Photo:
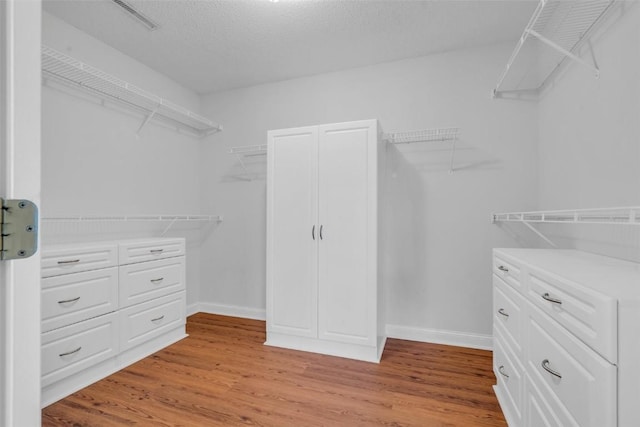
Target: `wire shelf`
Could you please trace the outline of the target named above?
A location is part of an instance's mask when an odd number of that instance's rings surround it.
[[[228,154],[237,155],[248,156],[252,156],[265,155],[267,152],[267,147],[266,143],[261,145],[255,145],[241,146],[233,147],[228,150]]]
[[[514,222],[537,223],[573,223],[596,224],[603,224],[616,225],[620,224],[635,225],[640,225],[640,207],[622,207],[618,208],[602,208],[571,210],[541,211],[504,213],[496,213],[492,215],[492,222]]]
[[[44,77],[88,92],[103,99],[112,100],[149,116],[143,125],[150,120],[157,121],[178,129],[182,129],[195,136],[202,137],[222,130],[222,126],[184,108],[93,67],[46,46],[42,46],[42,69]]]
[[[449,141],[458,140],[459,128],[437,128],[435,129],[429,129],[410,131],[392,133],[384,134],[383,138],[390,143],[395,144],[417,143],[422,142]]]
[[[567,58],[574,60],[591,69],[597,77],[600,71],[596,66],[577,56],[577,51],[611,7],[615,0],[541,0],[524,31],[507,64],[493,93],[495,97],[505,92],[520,91],[539,92],[551,77]]]
[[[153,221],[157,222],[172,221],[207,222],[222,222],[223,217],[219,215],[135,215],[113,216],[103,216],[99,215],[91,216],[80,216],[67,215],[63,216],[42,217],[42,222],[122,222],[145,221]]]

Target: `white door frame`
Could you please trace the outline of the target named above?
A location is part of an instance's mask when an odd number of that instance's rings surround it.
[[[28,199],[39,205],[40,201],[40,146],[41,82],[40,59],[41,31],[41,0],[1,0],[0,8],[0,196],[9,199]],[[0,261],[0,426],[37,426],[41,425],[40,394],[40,258],[39,252],[31,258],[13,261]]]

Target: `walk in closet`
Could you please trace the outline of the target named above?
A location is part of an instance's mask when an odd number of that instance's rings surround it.
[[[633,330],[640,314],[640,293],[640,2],[634,0],[350,1],[7,0],[0,3],[0,195],[2,199],[0,284],[0,426],[136,424],[141,425],[440,425],[625,427],[639,425],[640,355]]]

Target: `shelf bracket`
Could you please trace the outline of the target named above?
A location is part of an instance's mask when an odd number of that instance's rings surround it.
[[[449,174],[453,174],[454,172],[454,166],[453,168],[454,162],[454,158],[456,150],[456,144],[457,138],[454,138],[452,141],[452,149],[450,161],[450,165]]]
[[[599,68],[593,64],[591,64],[573,53],[565,49],[559,45],[552,41],[546,38],[539,33],[532,29],[528,29],[524,31],[547,45],[556,50],[575,61],[590,69],[594,72],[596,78],[599,78],[600,72]]]
[[[150,112],[150,113],[145,119],[141,125],[138,129],[135,135],[139,137],[142,130],[155,115],[160,107],[162,105],[158,104],[155,109]]]
[[[520,221],[538,236],[554,248],[558,246],[554,243],[542,233],[529,223],[530,222],[524,221]]]
[[[172,220],[167,226],[161,234],[160,237],[164,237],[166,234],[171,228],[177,220],[177,216],[176,218],[173,218]]]

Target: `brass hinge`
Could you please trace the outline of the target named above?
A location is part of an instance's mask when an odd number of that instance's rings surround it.
[[[7,260],[27,258],[35,254],[37,250],[38,240],[38,208],[33,202],[26,200],[6,200],[0,198],[2,208],[0,211],[0,230],[1,234],[0,245],[0,260]]]

